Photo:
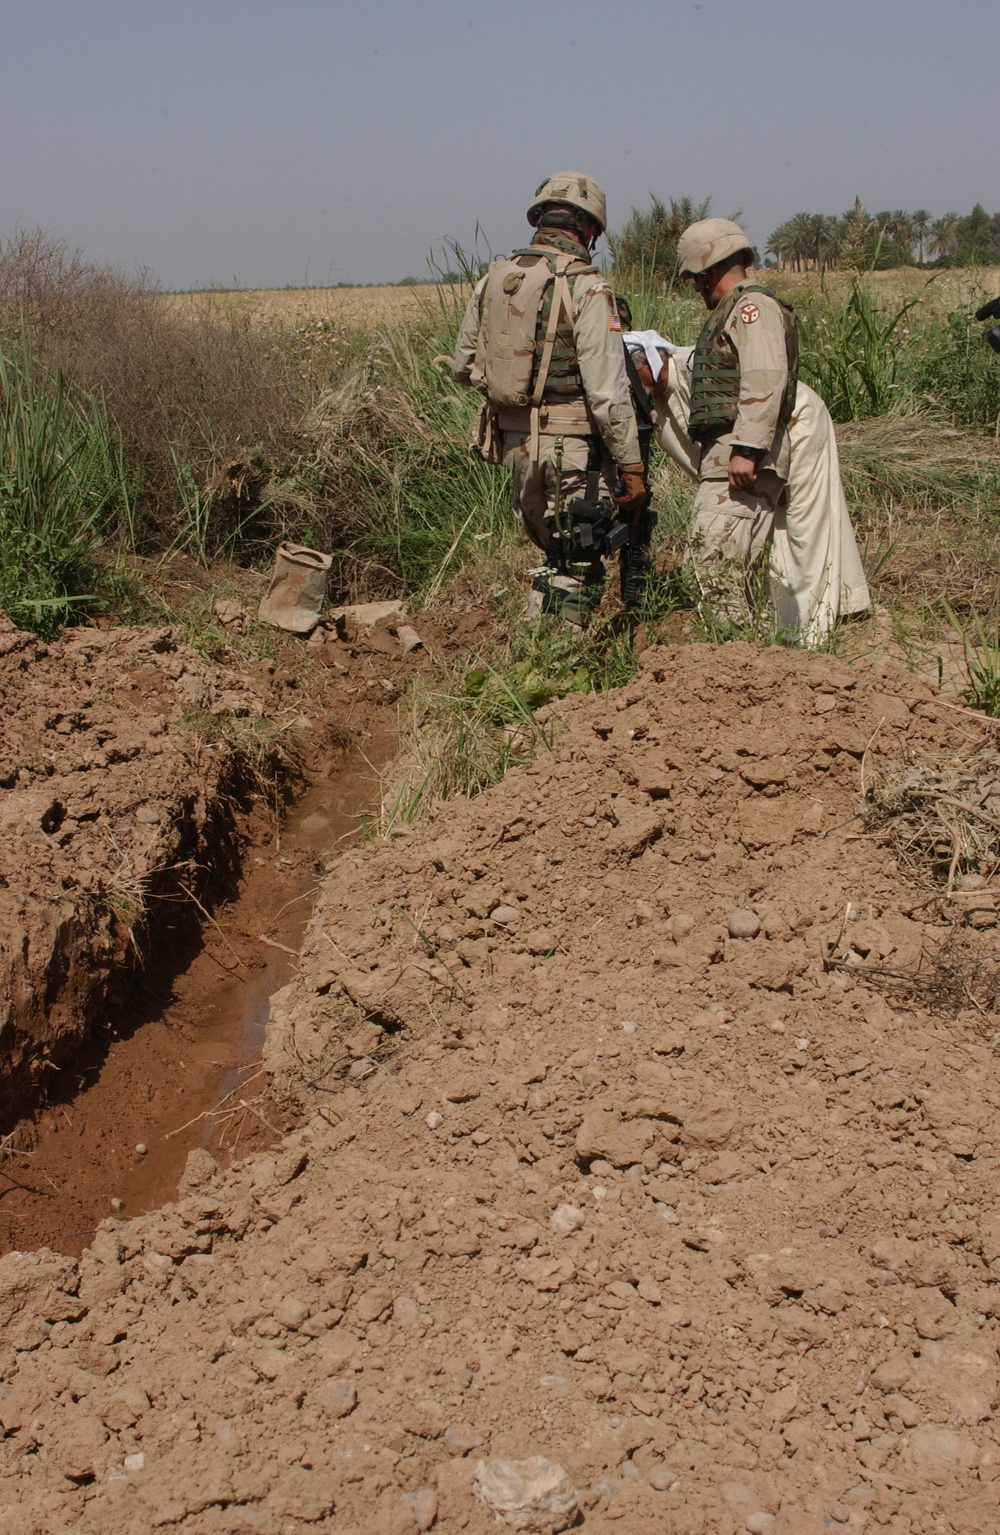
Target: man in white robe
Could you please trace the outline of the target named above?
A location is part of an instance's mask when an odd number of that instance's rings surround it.
[[[769,579],[778,625],[808,646],[821,643],[841,617],[864,612],[870,607],[870,596],[840,478],[839,458],[832,418],[820,396],[800,380],[793,414],[788,426],[791,460],[787,486],[787,504],[777,512],[769,554]],[[687,435],[693,348],[674,348],[665,360],[653,391],[658,413],[658,441],[665,452],[697,481],[701,448]]]

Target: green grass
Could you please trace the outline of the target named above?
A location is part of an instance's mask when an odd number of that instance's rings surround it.
[[[51,376],[36,365],[24,340],[17,352],[0,353],[0,605],[16,623],[46,635],[101,605],[102,567],[119,560],[133,545],[134,487],[124,461],[121,445],[97,397],[77,391],[60,375]]]

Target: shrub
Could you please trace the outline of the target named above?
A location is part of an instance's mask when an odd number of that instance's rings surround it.
[[[245,319],[201,305],[185,308],[182,298],[169,302],[142,273],[133,279],[114,268],[86,261],[78,251],[35,230],[0,243],[0,338],[9,344],[23,329],[33,354],[49,372],[61,371],[86,393],[101,397],[108,417],[120,435],[127,460],[141,479],[143,501],[140,537],[158,547],[170,542],[177,530],[176,464],[179,460],[200,483],[228,457],[260,449],[279,456],[294,450],[296,427],[304,404],[302,376],[277,338],[252,329]]]

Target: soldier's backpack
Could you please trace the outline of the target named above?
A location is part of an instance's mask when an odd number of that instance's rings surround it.
[[[595,266],[569,254],[534,246],[494,260],[489,269],[481,298],[479,334],[473,376],[478,373],[493,409],[538,407],[544,392],[562,313],[572,325],[572,298],[568,276],[598,272]],[[554,285],[545,334],[539,338],[539,318],[549,284]]]

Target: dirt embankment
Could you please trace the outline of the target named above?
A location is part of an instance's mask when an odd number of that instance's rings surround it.
[[[147,903],[155,910],[160,953],[178,933],[201,921],[196,901],[214,901],[232,890],[238,874],[241,824],[257,784],[231,734],[263,713],[262,682],[207,663],[168,629],[80,629],[47,646],[2,618],[0,632],[0,701],[5,721],[0,763],[0,985],[4,1001],[0,1056],[0,1114],[5,1128],[30,1109],[100,1019],[117,971],[150,944],[141,920]],[[261,748],[261,776],[273,776],[283,753]]]
[[[947,935],[921,918],[921,895],[856,820],[860,761],[881,722],[870,756],[968,747],[981,728],[902,672],[736,645],[648,651],[639,677],[617,696],[571,700],[552,709],[553,751],[470,804],[458,803],[412,834],[344,855],[324,888],[298,977],[282,996],[269,1059],[277,1081],[311,1117],[272,1154],[222,1171],[194,1152],[178,1202],[136,1222],[106,1223],[81,1261],[13,1253],[0,1263],[3,1531],[337,1532],[486,1531],[496,1527],[470,1491],[477,1459],[545,1454],[565,1467],[578,1491],[584,1530],[683,1535],[815,1535],[835,1529],[967,1535],[996,1529],[998,1281],[996,1068],[979,1012],[939,1018],[864,981],[863,963],[905,972]],[[821,943],[854,955],[853,968],[824,970]]]

